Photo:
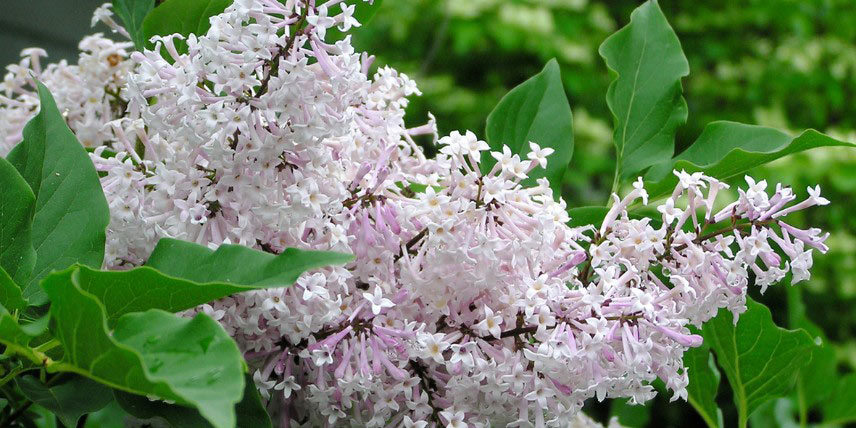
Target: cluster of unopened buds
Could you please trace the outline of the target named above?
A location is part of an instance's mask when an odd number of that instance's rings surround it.
[[[702,174],[677,171],[678,185],[654,218],[633,218],[627,211],[649,202],[641,179],[622,200],[616,194],[601,224],[570,228],[565,202],[556,199],[545,178],[530,186],[527,178],[532,169],[545,167],[552,150],[531,142],[526,160],[508,149],[496,153],[469,131],[437,139],[435,123],[408,129],[403,120],[408,95],[420,94],[412,80],[386,66],[370,76],[372,57],[354,52],[349,39],[325,43],[327,29],[354,27],[353,7],[341,1],[237,0],[213,20],[207,34],[186,37],[187,53],[176,50],[178,35],[155,37],[156,49],[129,55],[130,45],[95,36],[83,40],[80,64],[39,66],[40,51],[28,51],[21,64],[11,67],[0,91],[0,153],[21,139],[20,129],[36,108],[32,75],[48,85],[81,141],[96,148],[92,154],[111,208],[106,267],[120,269],[142,264],[159,238],[173,237],[210,245],[237,243],[276,253],[290,247],[345,251],[357,256],[352,264],[303,275],[293,287],[244,293],[199,307],[222,324],[244,349],[257,385],[280,426],[451,426],[591,426],[580,410],[586,398],[627,397],[638,404],[654,397],[653,380],[662,379],[676,398],[687,398],[688,373],[681,360],[686,349],[703,343],[687,326],[699,326],[724,307],[736,315],[744,311],[750,276],[763,289],[792,272],[794,283],[809,277],[813,250],[826,251],[821,230],[801,230],[784,222],[786,214],[828,202],[815,187],[801,203],[789,188],[777,185],[771,197],[764,182],[748,181],[733,203],[720,205],[726,184]],[[428,159],[413,138],[422,135],[441,146],[437,157]],[[97,16],[121,32],[105,6]],[[483,174],[482,161],[493,158],[495,165]]]

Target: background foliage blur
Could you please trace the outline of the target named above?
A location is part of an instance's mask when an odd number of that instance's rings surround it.
[[[611,77],[596,50],[607,36],[628,22],[631,11],[642,2],[626,0],[412,0],[385,2],[372,24],[355,32],[355,46],[376,55],[378,65],[389,64],[416,79],[424,95],[411,101],[407,120],[414,125],[426,122],[428,111],[435,115],[442,135],[454,130],[470,129],[483,136],[486,117],[506,92],[539,71],[550,58],[558,58],[574,116],[576,149],[564,181],[564,196],[570,205],[604,204],[613,174],[612,120],[604,98]],[[856,141],[856,4],[851,0],[722,0],[710,3],[691,0],[660,0],[661,7],[677,33],[692,70],[683,87],[689,107],[689,121],[678,130],[677,151],[689,146],[711,120],[729,120],[776,127],[796,132],[812,127],[840,139]],[[812,280],[800,285],[806,308],[808,318],[824,330],[836,350],[838,372],[849,373],[856,367],[856,261],[856,217],[849,216],[856,207],[856,151],[825,149],[797,154],[752,172],[757,177],[792,185],[799,195],[810,184],[819,183],[832,205],[807,211],[798,224],[830,230],[830,253],[816,257]],[[615,403],[593,404],[589,410],[605,419],[612,412],[628,425],[684,426],[696,417],[689,405],[667,406],[667,395],[642,408]],[[753,426],[795,426],[795,408],[788,399],[771,402],[755,416]],[[779,325],[795,327],[788,319],[787,285],[755,297],[770,306]],[[734,420],[728,384],[723,381],[718,400],[728,420]],[[809,421],[817,420],[817,415],[809,414]]]

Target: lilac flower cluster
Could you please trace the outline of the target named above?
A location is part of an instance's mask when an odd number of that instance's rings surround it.
[[[111,209],[106,267],[118,269],[141,265],[161,237],[185,239],[213,247],[237,242],[274,253],[293,247],[352,252],[357,258],[351,265],[306,274],[291,288],[242,293],[198,308],[220,322],[239,343],[254,369],[255,382],[281,426],[519,426],[596,426],[579,412],[587,398],[626,397],[639,404],[655,396],[651,382],[660,377],[676,398],[687,398],[688,373],[682,362],[683,352],[703,342],[687,326],[699,326],[724,307],[736,315],[744,311],[750,277],[764,289],[792,272],[794,283],[809,277],[813,249],[826,252],[820,229],[801,230],[784,222],[786,214],[828,202],[815,187],[801,203],[789,188],[778,185],[770,196],[766,182],[748,178],[736,201],[723,206],[716,199],[728,185],[703,174],[674,171],[679,183],[654,219],[630,217],[628,208],[649,202],[641,179],[622,200],[616,195],[602,224],[570,228],[565,201],[555,199],[545,178],[532,187],[520,184],[533,169],[545,167],[552,150],[531,142],[525,160],[506,147],[496,153],[469,131],[437,138],[434,122],[408,130],[403,119],[409,96],[420,94],[413,81],[387,66],[369,76],[372,57],[354,52],[349,39],[325,43],[328,29],[355,27],[354,8],[339,0],[318,4],[313,0],[238,0],[213,19],[207,34],[186,37],[187,53],[177,51],[178,35],[155,37],[156,49],[128,55],[129,45],[94,36],[83,41],[80,64],[39,67],[40,50],[27,51],[20,65],[10,67],[0,95],[0,151],[8,151],[36,107],[30,72],[52,89],[72,128],[93,153]],[[431,134],[441,150],[428,160],[412,137]],[[498,162],[486,175],[480,165],[485,151]],[[120,32],[105,6],[97,16]]]

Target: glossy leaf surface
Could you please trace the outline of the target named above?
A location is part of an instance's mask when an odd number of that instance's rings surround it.
[[[84,291],[72,281],[64,280],[58,275],[52,275],[42,283],[52,302],[50,310],[54,335],[61,343],[65,351],[62,361],[48,367],[50,371],[77,373],[114,388],[141,395],[150,395],[197,408],[204,418],[218,428],[234,426],[235,421],[234,406],[240,399],[244,389],[243,360],[237,346],[219,324],[202,313],[189,320],[161,310],[131,313],[119,318],[113,330],[108,329],[104,306],[92,295]],[[73,268],[66,271],[70,275],[77,270]]]
[[[32,190],[36,200],[32,231],[32,244],[36,253],[35,266],[26,284],[22,284],[24,296],[33,304],[45,303],[45,294],[38,285],[40,280],[53,270],[64,269],[73,264],[78,263],[100,269],[104,258],[105,232],[110,217],[107,202],[102,191],[98,175],[86,151],[68,127],[48,89],[38,82],[40,111],[26,126],[23,132],[24,140],[9,153],[8,160],[21,174]]]

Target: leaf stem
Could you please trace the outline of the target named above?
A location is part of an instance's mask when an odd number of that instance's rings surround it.
[[[34,349],[35,351],[43,353],[48,351],[56,347],[61,345],[61,343],[58,339],[54,338],[49,341],[42,344],[35,348]]]
[[[613,201],[612,194],[617,193],[619,189],[620,177],[620,169],[621,155],[617,155],[616,166],[613,181],[606,205],[607,207],[611,207]]]
[[[807,426],[807,410],[805,392],[803,382],[801,378],[797,380],[797,385],[796,387],[797,391],[798,403],[799,407],[798,411],[799,417],[799,427],[804,428]]]
[[[30,370],[34,369],[34,367],[26,368],[20,367],[22,368],[15,369],[1,379],[0,380],[0,387],[4,386],[4,385],[12,380],[20,374]]]

